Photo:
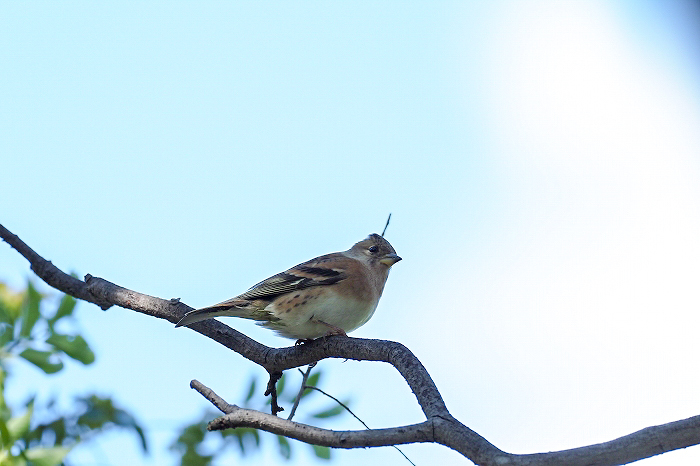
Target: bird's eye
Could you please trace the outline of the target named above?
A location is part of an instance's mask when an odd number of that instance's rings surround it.
[[[377,245],[373,245],[367,250],[371,253],[374,254],[378,252],[379,248]]]

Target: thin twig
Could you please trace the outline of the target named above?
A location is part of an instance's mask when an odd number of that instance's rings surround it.
[[[320,392],[326,396],[330,398],[340,405],[346,410],[362,424],[367,430],[371,430],[368,425],[350,410],[348,406],[347,406],[335,397],[331,395],[319,388],[314,386],[305,386],[304,389],[306,388],[316,390]],[[416,466],[407,456],[404,452],[395,445],[391,446],[396,449],[408,462],[414,466]]]
[[[211,389],[194,378],[190,383],[190,387],[198,392],[214,405],[218,409],[225,414],[231,413],[234,409],[234,406],[228,403],[224,400],[217,394]]]
[[[314,363],[310,364],[305,372],[300,369],[298,369],[303,376],[299,391],[296,397],[292,408],[290,414],[287,419],[291,421],[297,409],[301,399],[303,393],[306,387],[306,383],[309,376],[312,368],[316,365],[315,361]]]
[[[363,421],[349,409],[350,408],[335,397],[331,395],[319,388],[314,386],[305,386],[304,389],[310,389],[318,391],[330,398],[340,405],[345,409],[363,425],[366,429],[370,429],[364,421]]]
[[[383,237],[389,225],[391,217],[391,212],[389,215],[386,223],[381,236]]]

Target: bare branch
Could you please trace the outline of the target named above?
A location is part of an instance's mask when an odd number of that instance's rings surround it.
[[[112,304],[91,295],[85,286],[85,283],[74,277],[65,273],[39,255],[34,251],[17,236],[13,234],[0,224],[0,237],[29,261],[31,270],[50,286],[76,298],[96,304],[104,310],[108,309]]]
[[[479,465],[520,466],[566,464],[570,466],[627,464],[638,460],[700,443],[700,416],[647,428],[609,442],[564,451],[526,455],[516,455],[503,452],[450,415],[435,384],[422,364],[404,345],[396,342],[335,336],[318,339],[302,345],[278,349],[268,347],[211,318],[187,327],[218,342],[264,368],[271,374],[332,358],[387,362],[396,368],[412,390],[427,419],[424,423],[387,429],[340,432],[317,428],[228,404],[212,391],[195,381],[190,384],[227,415],[211,422],[210,428],[217,429],[240,427],[253,427],[315,444],[341,448],[384,446],[416,442],[435,442],[452,448]],[[83,282],[65,273],[37,254],[16,236],[0,225],[0,237],[29,261],[33,271],[49,285],[72,296],[98,305],[103,309],[116,305],[175,323],[192,308],[175,299],[165,300],[132,291],[88,274]]]
[[[432,422],[428,421],[418,424],[394,428],[356,431],[334,431],[315,427],[291,421],[257,411],[235,407],[233,412],[216,419],[209,424],[209,430],[220,430],[238,427],[250,427],[265,430],[269,432],[313,444],[338,448],[348,448],[390,446],[409,443],[434,442]]]
[[[510,464],[527,466],[542,465],[556,465],[565,464],[573,466],[596,465],[622,465],[700,443],[700,416],[695,416],[690,418],[657,426],[652,426],[608,442],[558,452],[526,455],[520,455],[517,462]]]
[[[228,404],[210,389],[194,379],[190,385],[202,394],[226,415],[209,422],[208,430],[220,430],[239,427],[252,427],[287,437],[318,445],[341,448],[351,448],[373,446],[389,446],[400,444],[422,442],[433,442],[433,429],[429,420],[419,424],[394,428],[357,431],[333,431],[319,428],[283,419],[273,415]]]
[[[190,387],[195,390],[199,392],[203,397],[209,401],[218,409],[225,414],[232,412],[234,409],[236,407],[228,403],[220,397],[212,390],[194,378],[190,383]]]

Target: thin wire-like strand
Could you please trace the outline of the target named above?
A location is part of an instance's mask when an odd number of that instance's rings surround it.
[[[350,410],[348,406],[347,406],[335,397],[331,395],[319,388],[314,386],[302,386],[305,388],[316,390],[320,392],[326,396],[330,398],[340,405],[346,410],[362,424],[367,430],[371,430],[368,425]],[[402,450],[395,445],[391,446],[396,449],[411,465],[416,466],[407,456]]]
[[[391,217],[391,212],[389,215],[386,223],[382,233],[381,236],[384,237],[384,235],[389,225]]]

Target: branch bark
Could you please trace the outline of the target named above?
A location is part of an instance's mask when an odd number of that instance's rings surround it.
[[[315,340],[306,344],[280,349],[268,347],[215,320],[211,319],[191,325],[191,329],[214,340],[267,370],[271,374],[306,365],[328,358],[389,362],[402,376],[414,394],[426,418],[422,423],[392,428],[355,431],[332,431],[294,422],[261,412],[244,409],[228,403],[195,379],[190,385],[216,406],[225,415],[209,423],[209,430],[243,427],[252,427],[314,444],[340,448],[353,448],[394,445],[419,442],[434,442],[452,448],[479,465],[519,466],[550,465],[620,465],[700,443],[700,416],[647,428],[608,442],[563,451],[523,455],[503,452],[453,417],[449,412],[436,386],[425,368],[409,349],[397,342],[334,336]],[[165,300],[126,289],[103,279],[89,275],[82,281],[65,273],[36,253],[18,237],[0,225],[0,237],[29,261],[32,270],[50,286],[79,299],[93,303],[104,309],[114,305],[139,312],[175,323],[192,308],[176,299]]]

